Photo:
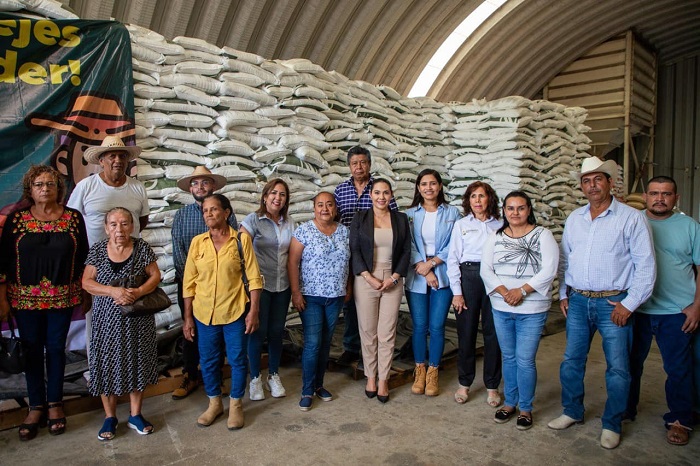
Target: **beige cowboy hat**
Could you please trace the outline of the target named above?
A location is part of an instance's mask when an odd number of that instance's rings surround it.
[[[105,137],[100,146],[89,146],[84,153],[84,157],[87,162],[93,164],[99,164],[99,157],[106,152],[120,151],[128,153],[128,161],[134,160],[141,152],[141,148],[137,146],[126,146],[120,137],[110,135]]]
[[[214,191],[218,190],[225,186],[227,182],[226,178],[222,175],[214,174],[208,169],[204,166],[197,166],[194,170],[192,174],[184,177],[177,181],[177,185],[180,189],[184,191],[189,192],[190,183],[194,178],[203,177],[211,178],[214,182]]]
[[[592,173],[604,173],[610,176],[611,180],[614,182],[618,175],[618,168],[616,162],[612,160],[603,161],[597,157],[591,156],[583,160],[580,172],[574,174],[576,179],[580,182],[581,178],[586,175]]]

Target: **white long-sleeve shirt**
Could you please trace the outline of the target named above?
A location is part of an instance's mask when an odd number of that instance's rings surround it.
[[[480,274],[487,292],[490,296],[492,306],[494,310],[523,314],[530,314],[549,311],[552,299],[552,282],[556,276],[559,260],[559,248],[551,232],[543,227],[537,227],[521,238],[512,238],[504,233],[491,235],[484,244],[481,261]],[[509,289],[520,288],[526,284],[533,288],[534,292],[527,295],[518,306],[509,306],[495,289],[501,285]]]
[[[455,222],[451,235],[447,263],[447,272],[451,289],[454,295],[462,296],[460,264],[464,262],[481,262],[482,248],[488,237],[501,227],[503,223],[500,219],[489,218],[485,221],[481,221],[475,218],[473,214],[469,214]]]

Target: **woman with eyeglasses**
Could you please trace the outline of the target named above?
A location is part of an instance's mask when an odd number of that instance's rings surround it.
[[[65,432],[66,420],[62,404],[65,361],[65,347],[74,307],[82,303],[83,297],[81,279],[88,248],[88,242],[85,223],[79,211],[61,205],[66,188],[58,172],[47,166],[32,166],[22,179],[23,198],[29,200],[30,206],[9,215],[3,229],[0,247],[0,321],[14,316],[26,350],[26,364],[25,375],[29,400],[29,412],[19,429],[19,439],[25,441],[36,438],[39,427],[48,424],[48,433],[56,436]]]

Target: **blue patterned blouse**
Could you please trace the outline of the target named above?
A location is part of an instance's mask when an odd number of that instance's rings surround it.
[[[341,224],[337,224],[337,229],[331,236],[327,236],[319,231],[313,220],[300,224],[294,232],[294,236],[304,247],[301,259],[300,271],[301,291],[303,295],[333,298],[345,295],[349,269],[350,250],[349,245],[349,229]]]

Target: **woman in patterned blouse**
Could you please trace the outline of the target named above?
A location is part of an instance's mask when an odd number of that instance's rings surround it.
[[[351,295],[348,288],[349,262],[350,258],[349,239],[349,229],[336,221],[337,209],[333,193],[321,192],[314,197],[314,219],[300,225],[295,231],[290,245],[288,271],[293,305],[299,312],[302,323],[304,342],[302,357],[302,395],[299,406],[302,411],[311,410],[313,394],[324,401],[331,401],[333,397],[331,393],[322,386],[333,334],[342,305]]]
[[[16,321],[27,352],[25,375],[29,400],[29,412],[19,429],[20,440],[25,441],[36,437],[39,425],[45,425],[48,406],[49,434],[58,435],[65,431],[66,423],[62,405],[65,362],[65,347],[74,307],[82,303],[81,275],[88,248],[87,234],[82,214],[60,204],[65,193],[64,183],[53,168],[46,166],[32,166],[23,178],[23,197],[32,203],[29,207],[15,212],[9,216],[3,230],[0,248],[0,322],[11,313]]]

